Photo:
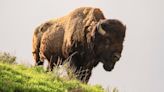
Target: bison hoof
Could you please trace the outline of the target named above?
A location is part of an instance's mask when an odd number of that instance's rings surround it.
[[[37,61],[37,65],[43,65],[43,62],[39,61],[38,63]]]

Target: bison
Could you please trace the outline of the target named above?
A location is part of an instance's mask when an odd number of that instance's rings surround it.
[[[106,19],[103,14],[101,10],[98,8],[87,7],[84,7],[76,9],[67,15],[58,19],[56,19],[54,23],[43,33],[40,44],[40,57],[42,62],[45,59],[47,59],[49,63],[49,67],[52,71],[54,64],[58,64],[58,58],[62,59],[63,61],[71,56],[70,65],[70,67],[74,67],[74,73],[76,74],[80,72],[81,71],[86,71],[81,73],[76,78],[80,80],[87,83],[91,75],[92,69],[97,66],[98,63],[101,62],[103,63],[103,66],[106,71],[111,71],[114,67],[115,63],[120,59],[122,50],[123,48],[123,43],[125,35],[126,27],[119,20],[115,19]]]

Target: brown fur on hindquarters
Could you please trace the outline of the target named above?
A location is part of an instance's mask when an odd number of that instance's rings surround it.
[[[53,24],[53,20],[49,20],[51,21],[48,21],[38,26],[34,31],[32,41],[32,52],[35,64],[36,65],[42,65],[43,63],[43,61],[40,61],[40,54],[39,56],[40,50],[40,46],[41,42],[40,44],[42,36],[45,31],[47,31],[48,28]]]
[[[55,64],[59,63],[57,62],[59,57],[63,57],[62,54],[60,47],[62,47],[62,43],[61,39],[62,40],[64,35],[64,31],[62,27],[57,24],[55,24],[49,28],[47,32],[45,32],[43,36],[41,41],[40,52],[40,56],[42,61],[44,61],[44,59],[47,59],[48,60],[49,66],[51,69],[50,69],[51,71],[54,65]]]

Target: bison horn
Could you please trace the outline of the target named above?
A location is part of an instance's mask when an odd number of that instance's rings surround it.
[[[106,33],[106,31],[102,28],[101,21],[98,25],[98,29],[97,27],[99,33],[102,35],[105,35]]]

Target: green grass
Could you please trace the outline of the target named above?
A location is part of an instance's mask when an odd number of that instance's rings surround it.
[[[46,73],[45,71],[44,73],[43,67],[36,67],[28,68],[22,65],[18,65],[6,63],[2,63],[0,60],[0,92],[104,92],[104,89],[100,86],[98,85],[92,86],[84,84],[76,80],[67,80],[60,78],[56,76],[51,72]]]

